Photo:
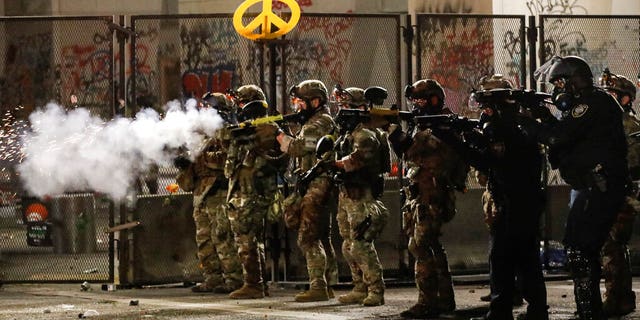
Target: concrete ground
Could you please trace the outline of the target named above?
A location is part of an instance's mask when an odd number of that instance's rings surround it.
[[[293,303],[293,295],[299,290],[290,285],[271,284],[271,296],[261,300],[231,300],[220,294],[193,294],[189,288],[175,286],[153,287],[134,289],[119,289],[115,291],[102,291],[100,283],[93,283],[88,291],[81,291],[81,284],[6,284],[0,288],[0,319],[76,319],[83,317],[94,319],[315,319],[319,320],[364,319],[401,319],[398,314],[415,303],[417,297],[415,288],[409,286],[388,288],[385,294],[386,305],[377,307],[365,307],[354,305],[340,305],[335,298],[327,302],[307,303]],[[465,319],[483,314],[487,309],[487,303],[479,301],[480,297],[488,293],[488,286],[480,284],[464,284],[455,286],[458,309],[455,313],[443,315],[442,319]],[[548,296],[552,319],[572,319],[574,308],[572,283],[566,280],[547,281]],[[640,311],[638,311],[619,319],[640,319]],[[636,278],[634,282],[635,291],[640,293],[640,278]],[[514,310],[514,314],[522,313],[526,307],[519,307]],[[346,293],[349,289],[345,287],[335,292],[339,294]]]

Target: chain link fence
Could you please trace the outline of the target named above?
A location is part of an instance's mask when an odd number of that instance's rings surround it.
[[[23,193],[15,167],[21,159],[20,135],[26,130],[28,117],[31,112],[52,102],[69,109],[79,106],[85,107],[93,114],[108,120],[113,116],[113,65],[112,32],[108,29],[113,17],[52,17],[48,18],[0,18],[0,110],[3,114],[0,138],[0,266],[0,279],[4,281],[105,281],[112,278],[112,264],[109,259],[110,237],[104,232],[111,222],[110,203],[97,198],[92,194],[72,194],[54,195],[36,206],[32,199],[22,197]],[[74,94],[78,99],[77,104],[72,103],[70,98]]]
[[[79,104],[107,121],[116,114],[131,117],[142,108],[152,108],[162,113],[166,104],[174,100],[183,103],[208,91],[223,92],[249,83],[261,85],[275,110],[290,114],[288,88],[306,79],[320,79],[330,91],[334,85],[363,87],[380,86],[389,90],[385,105],[402,104],[401,88],[407,76],[402,72],[401,23],[404,15],[303,14],[297,27],[283,38],[270,44],[250,41],[236,34],[230,15],[222,14],[163,16],[130,16],[132,34],[128,51],[114,51],[112,17],[0,18],[0,104],[2,132],[0,139],[0,273],[3,281],[113,281],[112,240],[104,231],[113,224],[113,207],[110,202],[91,193],[56,195],[40,203],[48,212],[41,222],[32,216],[41,214],[34,199],[23,198],[15,167],[21,156],[17,140],[30,112],[52,100],[71,109],[70,96],[77,95]],[[482,76],[500,72],[517,87],[526,87],[526,62],[528,58],[526,50],[524,16],[421,14],[416,16],[416,35],[413,48],[416,78],[434,78],[442,84],[447,94],[447,105],[456,113],[477,118],[476,110],[467,108],[467,97]],[[122,212],[121,223],[137,221],[142,224],[128,231],[129,235],[121,239],[127,247],[120,261],[133,276],[123,278],[133,283],[155,283],[200,280],[196,257],[190,193],[171,194],[164,188],[175,181],[177,170],[172,167],[153,167],[137,179],[137,206],[133,212]],[[596,79],[605,67],[636,82],[640,71],[640,17],[570,16],[540,16],[539,66],[554,55],[579,55],[589,61]],[[486,269],[487,230],[479,222],[482,216],[480,200],[482,190],[471,175],[468,180],[470,191],[458,197],[458,217],[444,227],[443,241],[449,252],[452,270],[458,274]],[[399,178],[389,175],[383,200],[393,215],[376,245],[387,277],[408,275],[410,261],[400,224]],[[303,280],[307,277],[303,259],[295,243],[296,234],[277,225],[268,227],[267,239],[272,280]],[[569,191],[556,172],[551,172],[546,235],[559,240]],[[125,94],[127,110],[115,110],[114,86]],[[114,68],[114,61],[124,56],[126,68]],[[334,224],[334,246],[339,251],[340,239]],[[340,275],[348,275],[347,265],[341,264]],[[118,78],[126,78],[125,83],[113,83]],[[632,241],[632,253],[640,246]],[[395,157],[395,169],[402,169]]]
[[[576,15],[567,16],[563,15],[541,15],[539,19],[540,35],[539,45],[540,49],[539,66],[556,56],[576,55],[584,58],[591,68],[596,84],[606,67],[613,73],[625,76],[634,83],[640,86],[640,16],[600,16],[592,15],[588,16]],[[549,228],[548,233],[551,239],[561,240],[564,228],[563,223],[566,219],[566,211],[556,210],[554,215],[547,217]],[[640,264],[640,240],[636,233],[629,245],[632,265],[636,270]],[[562,180],[557,170],[552,170],[550,174],[549,184],[560,187],[565,185],[564,190],[568,193],[568,188]],[[549,83],[537,83],[538,89],[550,91],[552,87]],[[637,112],[640,105],[640,99],[636,99],[632,108]],[[640,222],[637,218],[633,230],[639,230]]]

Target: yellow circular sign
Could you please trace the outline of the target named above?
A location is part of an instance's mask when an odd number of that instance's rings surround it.
[[[300,18],[300,8],[295,0],[279,0],[287,5],[291,11],[291,20],[285,21],[272,12],[272,0],[247,0],[241,4],[234,13],[233,20],[234,27],[239,34],[244,37],[252,40],[265,39],[274,39],[291,31],[297,24]],[[245,26],[242,22],[242,18],[247,11],[249,7],[262,1],[263,5],[262,12]],[[271,30],[272,23],[279,29],[273,32]],[[262,27],[260,33],[253,33],[258,27]]]

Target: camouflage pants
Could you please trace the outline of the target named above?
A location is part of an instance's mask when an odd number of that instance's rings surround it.
[[[370,190],[366,190],[362,198],[355,200],[348,197],[346,192],[342,190],[339,195],[339,200],[337,218],[340,234],[343,239],[342,252],[350,268],[353,283],[355,288],[367,288],[368,292],[380,294],[384,293],[384,283],[382,266],[380,262],[374,245],[374,241],[380,234],[386,223],[388,216],[388,210],[381,202],[374,199],[371,194]],[[355,230],[368,216],[371,216],[371,224],[364,234],[362,238],[358,238]]]
[[[411,217],[405,221],[411,221],[410,225],[405,227],[409,237],[409,250],[415,258],[415,280],[419,293],[418,302],[428,308],[448,310],[455,305],[454,291],[446,253],[440,239],[443,222],[439,217],[439,210],[434,206],[427,207],[414,201],[406,207],[407,211],[403,213]]]
[[[333,284],[337,283],[337,263],[330,238],[330,215],[327,204],[331,191],[331,180],[327,177],[320,177],[313,180],[310,184],[308,189],[301,202],[300,221],[298,232],[297,244],[304,254],[307,265],[307,269],[309,277],[310,288],[317,289],[325,288],[329,284]],[[325,251],[324,241],[328,246]]]
[[[603,276],[605,280],[605,291],[604,295],[607,302],[613,305],[620,303],[627,303],[632,301],[635,305],[634,294],[632,288],[632,276],[629,261],[629,254],[627,246],[633,231],[634,215],[634,208],[627,201],[621,210],[618,214],[610,232],[609,236],[604,245],[602,251]]]
[[[257,287],[263,285],[266,274],[266,263],[264,242],[265,224],[266,215],[272,202],[276,188],[275,179],[265,179],[251,181],[245,179],[240,183],[241,187],[230,194],[229,207],[229,217],[243,270],[243,278],[246,285]]]
[[[203,201],[194,208],[193,216],[196,227],[196,241],[198,248],[197,254],[205,279],[204,283],[211,288],[225,283],[234,286],[242,282],[242,272],[226,208],[226,188],[206,197]]]

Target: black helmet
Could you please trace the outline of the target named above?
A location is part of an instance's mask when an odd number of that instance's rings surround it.
[[[594,86],[593,85],[593,75],[589,66],[585,60],[576,56],[568,56],[561,58],[556,58],[552,66],[550,67],[548,81],[552,83],[560,79],[564,79],[567,86],[573,86],[573,89],[578,90]]]
[[[328,97],[328,91],[325,86],[321,81],[317,80],[306,80],[301,82],[297,85],[292,87],[289,92],[291,96],[299,98],[306,101],[307,103],[316,98],[320,98],[320,105],[326,104]]]
[[[621,75],[617,75],[610,72],[606,67],[599,79],[599,85],[606,90],[614,91],[619,95],[618,100],[620,103],[620,98],[625,95],[628,95],[630,98],[630,103],[634,101],[636,97],[636,86],[627,78]]]
[[[417,80],[413,85],[407,85],[405,88],[405,95],[408,99],[415,100],[426,100],[426,103],[421,104],[417,104],[412,100],[413,108],[412,113],[421,114],[425,113],[430,114],[439,114],[444,106],[445,94],[443,88],[436,80],[430,79]]]
[[[237,103],[248,103],[255,100],[266,100],[266,97],[264,93],[261,88],[256,85],[249,84],[251,85],[245,85],[238,88],[236,92]]]
[[[262,117],[266,116],[268,104],[263,100],[254,100],[244,105],[242,109],[238,113],[237,117],[239,122],[256,119]]]

